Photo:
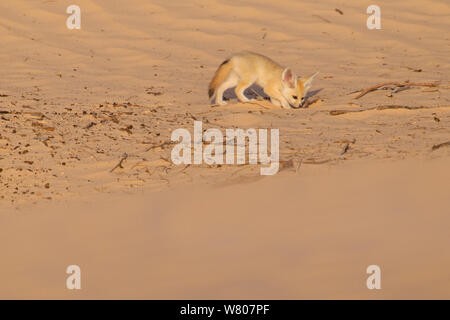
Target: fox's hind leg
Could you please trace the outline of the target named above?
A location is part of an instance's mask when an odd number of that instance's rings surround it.
[[[250,100],[246,97],[244,93],[246,89],[252,85],[252,82],[240,82],[235,89],[235,91],[236,95],[241,102],[249,102]]]
[[[218,86],[216,94],[216,103],[220,105],[225,105],[226,103],[223,99],[223,95],[226,90],[230,88],[235,87],[238,83],[239,79],[237,75],[233,72],[232,72],[228,75],[227,79]]]

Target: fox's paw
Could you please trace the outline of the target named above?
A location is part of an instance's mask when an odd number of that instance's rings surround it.
[[[287,101],[283,100],[281,102],[281,107],[284,109],[291,109],[291,107],[289,103]]]

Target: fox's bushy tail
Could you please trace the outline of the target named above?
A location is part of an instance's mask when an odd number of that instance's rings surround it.
[[[230,59],[226,60],[220,65],[210,83],[208,89],[208,95],[210,99],[214,97],[217,88],[227,77],[231,71],[232,67],[230,60],[228,60]]]

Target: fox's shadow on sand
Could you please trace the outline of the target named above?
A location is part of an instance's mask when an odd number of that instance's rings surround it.
[[[266,100],[270,100],[269,96],[266,95],[261,87],[255,84],[253,84],[253,85],[246,89],[244,93],[247,98],[252,99],[257,99],[261,97]],[[237,97],[235,93],[234,88],[228,88],[224,93],[224,100],[228,101],[231,100],[237,100]],[[308,100],[309,99],[317,94],[324,89],[322,88],[319,89],[310,91],[307,94],[307,98],[306,104]]]

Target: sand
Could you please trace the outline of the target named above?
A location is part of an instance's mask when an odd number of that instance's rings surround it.
[[[66,25],[68,1],[42,1],[8,0],[0,2],[0,70],[0,225],[2,261],[0,284],[0,298],[418,298],[450,298],[448,238],[449,179],[450,135],[450,36],[450,5],[443,1],[380,2],[382,30],[368,30],[366,25],[368,1],[280,1],[132,1],[78,1],[82,14],[81,30],[68,30]],[[263,100],[242,104],[227,92],[228,106],[211,106],[206,88],[217,66],[233,53],[245,50],[260,52],[306,76],[318,71],[308,108],[297,110],[280,109]],[[171,161],[170,133],[177,128],[192,130],[194,120],[202,121],[204,128],[279,128],[281,171],[274,176],[262,177],[257,165],[174,165]],[[83,289],[76,292],[65,289],[65,267],[78,263],[83,269]],[[382,290],[367,290],[365,268],[372,263],[380,265],[383,276]],[[381,83],[421,84],[395,93],[393,84],[357,98],[361,90]]]

